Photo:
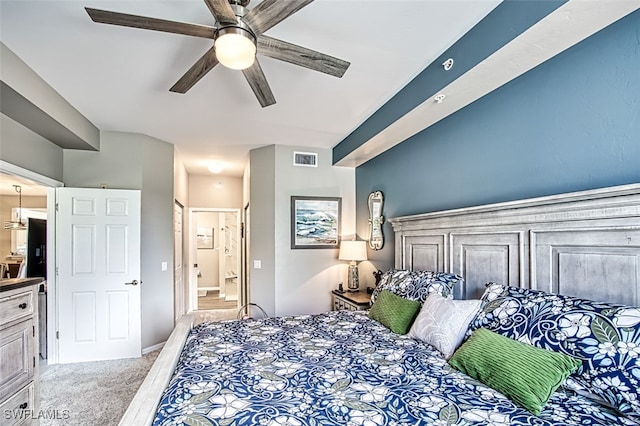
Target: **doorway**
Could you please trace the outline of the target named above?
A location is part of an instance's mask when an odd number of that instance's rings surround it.
[[[240,209],[202,209],[192,208],[190,222],[191,226],[190,239],[192,266],[190,284],[192,305],[195,310],[230,310],[237,311],[242,304],[241,280]]]
[[[45,285],[40,286],[38,297],[39,301],[39,326],[40,334],[39,351],[41,355],[41,366],[58,363],[58,345],[55,337],[57,329],[57,319],[55,261],[55,227],[51,224],[55,223],[56,209],[56,188],[64,186],[61,182],[4,161],[0,160],[0,180],[4,186],[10,187],[14,184],[22,185],[23,205],[22,218],[34,218],[47,219],[44,243],[46,247],[46,255],[43,275],[47,278]],[[27,252],[27,232],[22,239],[16,235],[12,243],[10,236],[16,230],[6,234],[9,241],[6,246],[1,243],[3,255],[13,259],[25,260]],[[13,208],[17,202],[11,201],[8,208]],[[20,253],[21,243],[24,243],[24,253]],[[34,252],[35,256],[45,254],[41,252]],[[43,261],[36,259],[32,264]],[[42,240],[39,245],[42,246]],[[41,271],[36,274],[40,275]]]

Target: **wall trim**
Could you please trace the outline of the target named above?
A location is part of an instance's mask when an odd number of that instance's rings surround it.
[[[143,348],[142,350],[142,354],[143,356],[148,354],[154,351],[159,350],[163,348],[166,342],[166,341],[159,343],[146,348]]]

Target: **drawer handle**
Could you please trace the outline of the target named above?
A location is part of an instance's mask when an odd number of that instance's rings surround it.
[[[27,303],[21,303],[21,304],[17,306],[21,309],[26,309],[27,307]]]
[[[26,409],[28,407],[28,403],[26,402],[23,403],[18,407],[22,410]]]

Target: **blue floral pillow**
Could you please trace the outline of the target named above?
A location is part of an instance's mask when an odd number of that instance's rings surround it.
[[[464,280],[458,275],[440,272],[422,271],[411,271],[400,269],[391,269],[383,274],[378,285],[373,291],[371,299],[372,304],[376,299],[382,290],[387,290],[401,297],[411,300],[415,300],[423,303],[430,294],[437,293],[446,298],[451,298],[453,293],[453,287],[459,282]]]
[[[540,347],[564,353],[581,360],[583,366],[567,380],[566,386],[581,393],[591,393],[625,415],[640,421],[640,308],[596,302],[534,290],[512,287],[489,283],[483,296],[479,312],[470,324],[467,334],[471,334],[473,330],[483,327],[508,337]]]

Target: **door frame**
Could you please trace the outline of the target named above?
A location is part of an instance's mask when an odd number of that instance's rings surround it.
[[[241,231],[241,270],[242,272],[240,293],[242,300],[242,306],[244,307],[250,300],[249,287],[250,269],[248,265],[248,258],[250,239],[249,231],[250,229],[249,223],[250,219],[250,205],[248,202],[242,210]],[[249,313],[245,308],[245,314]]]
[[[197,290],[197,276],[194,265],[197,259],[197,242],[196,238],[197,228],[197,222],[194,215],[198,212],[235,212],[237,217],[238,241],[237,253],[239,266],[238,271],[239,276],[237,280],[238,286],[238,307],[242,306],[245,302],[242,298],[243,293],[242,289],[243,275],[243,267],[242,269],[243,260],[241,254],[241,217],[242,211],[238,208],[211,208],[189,207],[189,213],[188,259],[186,275],[188,283],[186,296],[188,304],[187,311],[191,312],[198,309]]]
[[[176,286],[175,273],[175,262],[176,254],[174,249],[174,315],[174,323],[177,324],[178,318],[187,313],[188,310],[187,287],[184,282],[188,280],[185,271],[185,245],[184,241],[185,221],[185,207],[181,202],[174,198],[174,245],[176,244],[175,227],[175,212],[176,208],[179,208],[181,212],[181,226],[180,241],[176,241],[181,247],[181,265],[182,263],[181,283],[180,287]],[[178,301],[181,302],[176,314],[176,307],[178,307]]]
[[[39,184],[47,188],[47,282],[47,364],[58,364],[58,342],[56,335],[58,328],[58,308],[56,262],[56,246],[55,242],[56,230],[56,188],[63,187],[63,183],[56,180],[12,164],[0,159],[0,171],[9,174],[27,179]]]

